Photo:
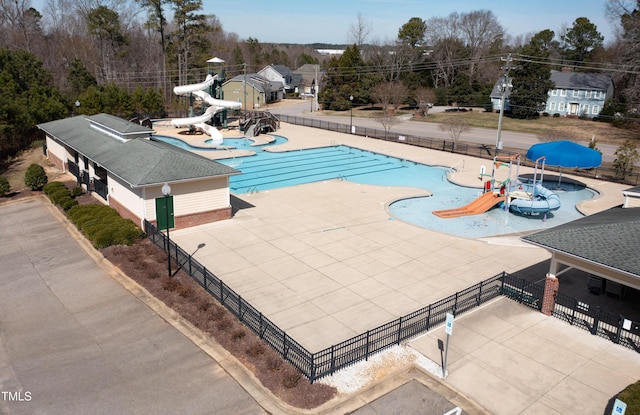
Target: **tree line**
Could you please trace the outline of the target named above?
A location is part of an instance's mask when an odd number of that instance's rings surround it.
[[[570,66],[576,71],[609,72],[614,76],[617,94],[609,112],[636,115],[640,105],[639,0],[607,0],[607,16],[617,24],[617,37],[606,45],[596,26],[585,17],[578,17],[571,25],[555,31],[548,29],[522,36],[510,37],[491,10],[481,10],[425,19],[415,16],[400,27],[396,39],[383,42],[371,40],[373,25],[360,14],[349,30],[350,44],[340,57],[324,58],[310,45],[260,43],[256,38],[240,39],[236,33],[226,33],[217,16],[203,13],[202,0],[46,0],[41,11],[31,7],[30,0],[0,0],[0,89],[0,158],[10,157],[34,139],[35,124],[71,115],[106,112],[128,118],[138,115],[161,116],[181,109],[185,104],[172,95],[172,86],[203,80],[207,69],[206,61],[215,56],[224,60],[228,78],[246,71],[255,72],[269,64],[281,64],[293,69],[307,63],[320,65],[325,75],[320,84],[319,102],[327,109],[345,110],[354,105],[379,104],[391,108],[408,104],[415,105],[425,114],[429,103],[488,106],[490,93],[497,79],[504,74],[504,58],[509,52],[514,55],[512,101],[522,117],[534,116],[545,100],[550,70]]]

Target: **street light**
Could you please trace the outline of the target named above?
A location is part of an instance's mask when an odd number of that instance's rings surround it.
[[[168,183],[164,183],[161,190],[164,196],[165,200],[166,223],[167,243],[168,265],[168,276],[171,277],[171,260],[170,243],[169,230],[170,226],[169,221],[169,197],[171,193],[171,188]]]
[[[353,106],[353,99],[354,99],[353,95],[350,95],[349,99],[350,101],[350,128],[349,133],[352,134],[353,132],[352,112]]]

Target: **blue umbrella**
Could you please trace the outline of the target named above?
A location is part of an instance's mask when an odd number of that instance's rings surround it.
[[[594,168],[600,166],[602,162],[602,156],[600,152],[585,146],[566,140],[555,141],[536,144],[530,147],[526,155],[527,159],[534,161],[539,160],[541,157],[545,157],[545,164],[560,167],[560,176],[559,181],[560,183],[562,172],[562,168]]]

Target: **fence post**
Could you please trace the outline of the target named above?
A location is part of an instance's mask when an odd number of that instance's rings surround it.
[[[401,336],[402,324],[403,320],[401,315],[399,319],[399,324],[397,338],[397,344],[399,345],[401,340]]]
[[[242,307],[242,298],[239,294],[238,297],[238,318],[241,322],[243,321],[242,316],[241,305]]]
[[[335,355],[334,351],[335,345],[332,345],[331,347],[330,360],[330,373],[333,374],[335,370]]]
[[[223,292],[224,285],[221,279],[219,279],[220,298],[221,304],[224,305],[225,303]]]
[[[452,313],[455,317],[456,313],[458,300],[459,292],[456,292],[455,294],[455,298],[454,305],[452,311]]]
[[[370,330],[367,330],[366,335],[365,353],[365,360],[368,361],[369,351],[369,346]]]
[[[429,304],[428,307],[426,322],[425,331],[430,329],[430,322],[431,308],[431,304]]]
[[[624,320],[624,316],[621,314],[619,314],[618,325],[616,336],[614,342],[619,345],[622,332]]]
[[[480,306],[482,302],[481,300],[482,296],[483,281],[482,280],[479,284],[479,291],[477,297],[477,306]]]
[[[204,287],[207,292],[208,290],[208,280],[207,271],[206,267],[203,266],[203,287]]]
[[[286,332],[283,331],[283,356],[286,360],[288,352],[287,341],[287,336]]]
[[[596,335],[597,335],[599,322],[600,306],[596,306],[596,309],[594,317],[593,326],[591,334]]]
[[[311,354],[310,369],[309,377],[310,383],[314,384],[313,383],[315,380],[316,372],[315,357],[315,353],[313,354]]]
[[[263,315],[260,311],[259,316],[259,338],[263,339],[264,338],[263,323]]]

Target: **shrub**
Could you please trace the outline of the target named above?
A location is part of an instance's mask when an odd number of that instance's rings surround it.
[[[246,354],[252,357],[256,358],[264,354],[265,350],[265,348],[261,341],[254,341],[246,350]]]
[[[292,388],[296,386],[301,377],[301,373],[298,370],[291,366],[287,366],[285,369],[285,373],[283,374],[282,383],[285,388]]]
[[[246,333],[244,329],[240,328],[236,329],[231,333],[231,336],[234,341],[238,341],[242,339],[246,336]]]
[[[46,173],[43,167],[37,164],[33,163],[28,168],[25,174],[25,185],[29,187],[32,190],[41,190],[48,180]]]
[[[181,285],[177,290],[178,294],[182,297],[188,299],[192,297],[194,293],[193,289],[192,288],[185,285]]]
[[[164,281],[163,285],[163,289],[167,291],[173,292],[178,290],[181,289],[182,284],[175,278],[168,278]]]
[[[64,211],[68,211],[70,209],[74,206],[78,205],[78,201],[69,197],[63,201],[62,201],[59,203],[61,207],[62,207]]]
[[[57,190],[64,189],[66,189],[66,187],[62,182],[54,181],[55,182],[50,182],[44,185],[42,190],[47,196]]]
[[[10,185],[7,179],[3,177],[0,177],[0,197],[3,197],[11,191]]]
[[[96,248],[102,248],[113,245],[126,245],[131,246],[140,238],[144,235],[141,229],[136,226],[131,220],[121,218],[117,212],[109,206],[101,205],[78,205],[70,208],[68,212],[68,217],[89,240],[91,240]]]
[[[63,188],[51,190],[48,194],[49,199],[55,204],[61,204],[60,202],[64,197],[70,198],[70,192],[64,186]]]
[[[76,186],[72,189],[72,193],[71,193],[74,198],[78,196],[80,196],[84,194],[83,190],[81,186]]]
[[[558,113],[554,113],[553,116],[553,118],[559,118],[560,116],[560,114]]]
[[[220,319],[217,324],[217,328],[221,331],[224,331],[231,327],[231,322],[227,317],[223,317],[225,318]]]
[[[267,369],[273,372],[279,371],[282,365],[282,359],[281,357],[274,354],[270,354],[266,359],[266,365]]]

